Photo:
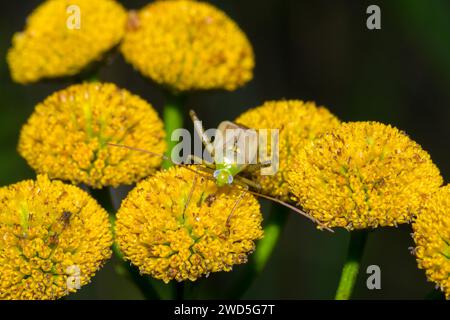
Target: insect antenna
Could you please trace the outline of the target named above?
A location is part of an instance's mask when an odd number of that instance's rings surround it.
[[[157,153],[143,149],[135,147],[124,145],[112,143],[107,143],[107,145],[117,147],[119,147],[135,151],[137,151],[160,157],[164,160],[166,160],[172,162],[170,158],[165,155]]]
[[[282,205],[309,219],[318,225],[319,225],[319,227],[331,232],[333,233],[335,232],[331,229],[322,225],[321,223],[311,216],[305,212],[296,207],[276,198],[249,190],[247,190],[247,192],[260,197],[273,201]]]
[[[108,145],[116,147],[119,147],[135,151],[137,151],[160,157],[164,160],[166,160],[170,162],[174,165],[182,166],[182,167],[195,173],[203,176],[210,180],[214,181],[215,179],[210,176],[205,174],[200,171],[190,168],[190,164],[186,164],[184,163],[178,164],[174,162],[168,157],[165,155],[157,153],[152,152],[145,149],[138,148],[125,145],[118,144],[112,143],[107,143]]]
[[[230,228],[230,222],[233,215],[236,209],[243,198],[247,190],[243,189],[239,197],[236,201],[228,217],[227,218],[226,223],[226,227],[229,228]]]

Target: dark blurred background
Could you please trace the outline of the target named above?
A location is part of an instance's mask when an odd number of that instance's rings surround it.
[[[208,92],[191,94],[188,100],[188,107],[195,108],[207,127],[215,127],[222,120],[233,119],[246,109],[262,104],[265,100],[286,98],[312,100],[327,107],[344,121],[373,120],[391,124],[405,131],[428,151],[446,179],[450,176],[449,127],[450,111],[450,1],[438,0],[345,1],[311,0],[215,0],[210,2],[222,9],[237,22],[250,38],[256,54],[255,78],[248,85],[234,92]],[[245,298],[333,299],[346,253],[349,233],[341,230],[333,234],[318,231],[304,218],[291,214],[284,233],[265,270],[246,294]],[[68,83],[41,83],[24,86],[12,83],[5,58],[13,33],[24,28],[25,17],[42,1],[29,0],[25,1],[2,1],[0,5],[0,144],[0,186],[34,177],[34,173],[16,151],[19,130],[33,110],[34,105],[56,90],[66,87]],[[433,285],[427,282],[423,270],[418,270],[415,260],[407,248],[413,245],[409,226],[403,226],[398,229],[388,228],[374,230],[370,235],[354,297],[372,299],[421,299],[433,289]],[[161,114],[164,98],[160,88],[146,80],[125,63],[121,55],[116,55],[114,60],[100,71],[100,80],[113,82],[147,99]],[[116,276],[110,262],[94,278],[92,283],[70,297],[81,299],[128,299],[141,298],[140,293],[131,282]],[[196,298],[222,298],[231,285],[243,272],[246,266],[237,266],[232,273],[217,273],[199,281],[191,288]],[[380,265],[382,274],[382,289],[370,291],[366,287],[366,267],[372,264]],[[371,4],[378,4],[381,8],[382,29],[371,31],[366,28],[366,7]],[[127,9],[135,9],[145,5],[148,1],[120,1]]]

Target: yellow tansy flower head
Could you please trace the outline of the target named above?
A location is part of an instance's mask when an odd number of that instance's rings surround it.
[[[315,139],[318,135],[339,125],[339,120],[325,108],[316,106],[313,102],[305,102],[297,100],[285,100],[281,101],[269,101],[260,106],[246,112],[237,118],[235,122],[254,129],[279,129],[279,171],[274,175],[262,175],[257,170],[252,178],[262,186],[262,191],[284,200],[289,200],[288,191],[288,186],[286,181],[287,175],[287,169],[290,167],[293,156],[297,154],[299,149],[308,142]],[[269,140],[268,147],[270,151],[271,142]]]
[[[448,299],[450,298],[450,202],[450,185],[441,188],[428,199],[421,208],[419,213],[413,225],[413,237],[417,246],[415,251],[419,267],[425,270],[428,279],[436,283],[439,288],[443,291]]]
[[[299,200],[299,204],[326,227],[344,227],[350,230],[382,226],[394,226],[401,223],[408,223],[426,197],[443,183],[438,169],[432,162],[429,155],[420,146],[399,130],[390,126],[374,122],[346,123],[323,135],[299,151],[288,174],[288,181],[291,191]]]
[[[127,15],[122,6],[113,0],[47,0],[36,9],[27,19],[25,30],[14,35],[11,48],[8,53],[7,58],[13,80],[20,83],[32,83],[44,78],[51,78],[74,75],[86,68],[91,63],[101,59],[104,53],[120,42],[125,30]]]
[[[136,13],[132,12],[129,19],[129,25],[121,46],[121,50],[126,60],[144,75],[176,91],[212,89],[222,89],[233,90],[251,80],[254,63],[254,58],[252,48],[246,36],[232,20],[223,12],[209,4],[190,0],[170,0],[153,2]]]
[[[250,194],[242,194],[242,190],[228,187],[218,188],[214,182],[182,167],[173,167],[166,171],[162,171],[138,184],[124,201],[117,215],[116,228],[116,240],[125,257],[138,267],[142,273],[150,275],[167,283],[174,279],[178,281],[190,280],[194,281],[202,276],[207,276],[210,272],[231,271],[233,264],[246,263],[248,254],[255,250],[255,241],[261,238],[263,234],[261,226],[262,218],[257,200]]]
[[[57,181],[51,181],[45,176],[38,176],[37,181],[25,181],[0,189],[0,299],[56,299],[75,291],[89,282],[96,272],[111,255],[112,234],[107,213],[86,193],[77,187]]]
[[[71,181],[75,183],[83,183],[95,188],[131,184],[152,173],[161,165],[161,157],[117,147],[112,147],[107,143],[115,143],[150,150],[156,153],[164,153],[166,146],[164,139],[163,125],[157,114],[149,104],[142,99],[112,84],[87,83],[73,86],[55,93],[38,105],[21,132],[18,149],[20,153],[38,173],[47,173],[50,177]]]

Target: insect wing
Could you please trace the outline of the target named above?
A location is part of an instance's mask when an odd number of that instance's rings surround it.
[[[229,121],[224,121],[219,124],[214,142],[215,154],[216,155],[215,159],[216,163],[232,163],[241,166],[246,166],[257,163],[258,141],[258,135],[256,131]]]

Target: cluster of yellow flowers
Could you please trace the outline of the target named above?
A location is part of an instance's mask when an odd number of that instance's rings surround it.
[[[117,241],[126,258],[139,267],[140,271],[167,282],[174,279],[178,281],[194,280],[211,272],[230,271],[233,265],[247,262],[247,255],[256,249],[254,241],[262,238],[263,232],[261,227],[262,217],[257,200],[248,193],[238,202],[242,191],[230,187],[220,188],[213,182],[183,167],[173,167],[168,170],[160,172],[137,185],[124,201],[117,215],[116,228]]]
[[[25,181],[0,189],[0,299],[56,299],[75,291],[82,285],[89,283],[90,279],[111,255],[112,234],[107,213],[86,193],[77,187],[50,180],[45,176],[38,176],[37,181]]]
[[[47,174],[51,177],[78,183],[83,183],[94,188],[131,184],[154,172],[161,164],[162,157],[110,146],[107,143],[123,144],[149,150],[160,154],[164,153],[166,146],[163,125],[156,112],[147,102],[123,89],[119,89],[114,84],[86,83],[73,86],[55,93],[38,105],[21,132],[19,143],[19,152],[37,172]]]
[[[20,83],[29,83],[48,78],[56,78],[78,74],[102,58],[104,54],[122,41],[121,50],[125,58],[129,62],[144,75],[174,91],[217,89],[233,90],[249,81],[253,77],[254,57],[252,47],[244,33],[224,12],[206,3],[189,0],[177,0],[157,1],[148,5],[137,12],[131,11],[128,15],[123,7],[113,0],[47,0],[28,17],[24,32],[15,34],[12,47],[7,54],[13,80]]]
[[[0,190],[0,299],[49,299],[61,297],[89,282],[97,269],[109,258],[112,239],[107,213],[86,193],[77,187],[49,179],[59,179],[96,188],[138,183],[123,202],[116,219],[116,240],[125,257],[145,273],[165,282],[195,280],[212,272],[230,271],[233,265],[244,263],[255,249],[255,242],[263,237],[261,211],[255,197],[235,187],[219,187],[190,167],[177,167],[158,172],[166,146],[162,121],[149,103],[114,84],[94,82],[74,85],[53,94],[39,104],[21,131],[18,148],[19,152],[40,176],[34,181],[24,181]],[[326,228],[342,227],[349,230],[390,226],[413,221],[419,267],[424,268],[428,277],[450,297],[450,220],[448,216],[450,187],[441,187],[443,179],[427,153],[404,133],[388,125],[374,122],[342,123],[324,107],[297,100],[268,101],[240,115],[235,122],[254,129],[279,129],[279,172],[272,177],[247,172],[247,177],[260,184],[264,193],[299,206]],[[191,0],[157,1],[129,14],[113,0],[46,0],[29,18],[24,31],[15,35],[8,57],[12,78],[20,84],[80,73],[119,43],[125,59],[144,75],[173,91],[212,89],[233,90],[251,80],[254,64],[253,50],[246,36],[226,14],[211,5]],[[80,8],[80,28],[67,28],[67,10],[70,4]],[[111,144],[121,144],[135,149],[120,148]]]
[[[125,31],[127,15],[121,5],[112,0],[48,0],[39,6],[27,19],[27,23],[24,31],[15,34],[13,38],[13,45],[8,54],[7,58],[10,66],[12,78],[18,83],[30,83],[46,78],[53,78],[74,75],[82,71],[90,64],[101,59],[106,52],[119,43]],[[76,18],[72,22],[71,15],[79,14],[79,26],[74,25]],[[72,13],[69,9],[76,6],[77,10]]]
[[[345,123],[299,149],[296,158],[289,171],[288,178],[291,192],[299,199],[299,204],[326,227],[344,227],[350,230],[382,226],[392,226],[402,223],[408,223],[426,198],[443,183],[438,169],[432,162],[429,155],[416,143],[403,133],[393,127],[374,122],[356,122],[354,123]]]
[[[419,213],[413,224],[413,237],[417,246],[415,250],[419,267],[425,269],[428,279],[436,283],[439,288],[446,294],[447,299],[450,299],[450,217],[449,213],[450,209],[450,185],[441,188],[428,199],[421,208]]]
[[[403,132],[393,127],[375,122],[359,122],[341,123],[324,108],[318,108],[312,103],[304,103],[300,101],[272,101],[249,111],[237,118],[236,122],[252,128],[275,128],[280,130],[279,140],[279,172],[274,176],[253,175],[253,179],[261,184],[263,192],[287,201],[296,203],[315,219],[321,227],[335,228],[342,227],[348,230],[393,226],[404,223],[408,223],[417,218],[414,224],[414,239],[417,244],[417,257],[420,268],[425,268],[428,279],[435,282],[450,297],[450,221],[447,216],[449,211],[449,187],[441,188],[443,180],[438,169],[431,159],[429,154]]]
[[[189,0],[173,0],[171,1],[157,1],[148,5],[138,12],[131,15],[130,24],[121,46],[121,50],[126,60],[145,75],[159,83],[180,91],[206,89],[224,89],[233,90],[249,81],[252,77],[252,71],[254,64],[253,52],[250,44],[245,35],[234,22],[227,17],[223,12],[208,4]]]
[[[95,82],[74,85],[53,94],[37,105],[21,132],[18,147],[19,152],[37,173],[45,173],[35,181],[26,181],[3,189],[0,193],[3,210],[0,218],[2,271],[0,280],[1,298],[18,299],[47,299],[58,298],[78,288],[67,286],[70,281],[83,285],[89,281],[94,272],[110,254],[111,237],[105,214],[92,198],[76,187],[48,179],[59,179],[93,188],[115,187],[136,182],[154,173],[161,163],[160,155],[166,151],[165,135],[162,123],[152,106],[140,98],[112,84]],[[24,32],[16,33],[7,56],[13,81],[24,83],[79,74],[91,68],[122,40],[121,50],[127,60],[146,76],[174,91],[209,89],[233,90],[251,80],[254,63],[253,50],[246,36],[226,14],[211,5],[191,0],[157,1],[136,12],[128,12],[113,0],[47,0],[28,17]],[[187,200],[185,193],[180,203],[165,207],[169,202],[190,190],[194,175],[190,170],[172,169],[142,182],[124,203],[118,215],[117,228],[118,241],[126,256],[144,272],[164,281],[194,279],[212,272],[231,270],[233,264],[244,263],[255,246],[254,242],[262,237],[261,216],[258,201],[247,193],[244,197],[236,190],[219,190],[212,182],[200,181]],[[120,148],[112,144],[130,146],[135,149]],[[136,149],[151,150],[147,154]]]

